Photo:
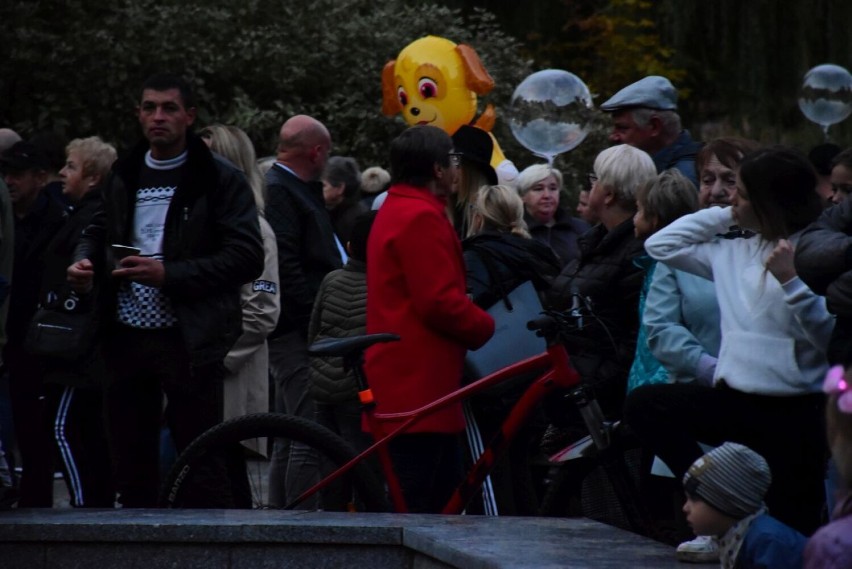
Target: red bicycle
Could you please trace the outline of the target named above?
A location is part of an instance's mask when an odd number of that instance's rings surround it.
[[[310,499],[323,509],[322,496],[330,491],[347,496],[346,508],[351,510],[404,512],[408,510],[388,449],[388,443],[423,418],[439,410],[522,376],[533,378],[441,511],[445,514],[461,514],[481,486],[496,462],[507,450],[545,397],[561,389],[577,405],[590,435],[580,448],[595,449],[632,529],[647,534],[649,525],[623,461],[623,455],[613,443],[618,431],[618,425],[606,421],[596,401],[582,384],[560,339],[560,333],[575,326],[576,314],[549,312],[527,325],[547,340],[546,352],[511,365],[459,389],[432,403],[409,412],[389,415],[378,414],[361,366],[364,351],[373,344],[399,340],[395,334],[377,334],[341,339],[324,339],[312,345],[308,351],[316,357],[343,357],[345,365],[353,369],[362,387],[359,396],[375,443],[360,454],[338,435],[317,423],[284,414],[272,413],[249,415],[224,422],[201,435],[178,457],[161,491],[161,504],[167,507],[180,507],[187,489],[193,484],[193,475],[209,455],[250,441],[253,447],[264,446],[258,439],[284,439],[311,447],[323,474],[320,480],[286,505],[285,509],[296,509]],[[251,495],[238,500],[238,506],[268,508],[264,458],[253,452],[246,460],[247,467],[238,486],[249,490]],[[567,456],[581,452],[576,447],[554,455],[554,467]],[[392,429],[386,431],[382,419],[392,418],[400,423]]]

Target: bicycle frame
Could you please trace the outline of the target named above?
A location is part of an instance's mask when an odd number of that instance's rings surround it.
[[[389,441],[408,430],[420,420],[437,411],[520,375],[536,373],[543,370],[523,393],[488,444],[482,454],[472,466],[441,512],[445,514],[460,514],[483,482],[495,463],[509,447],[520,429],[525,423],[541,400],[556,389],[567,389],[580,383],[579,374],[572,368],[567,351],[561,343],[555,341],[543,353],[508,366],[457,390],[425,406],[408,412],[388,414],[375,413],[371,393],[362,393],[367,424],[376,442],[349,462],[336,470],[301,495],[286,507],[291,508],[335,481],[360,462],[377,453],[395,511],[402,514],[408,511],[399,480],[392,466],[388,445]],[[382,420],[402,420],[400,425],[386,433]]]

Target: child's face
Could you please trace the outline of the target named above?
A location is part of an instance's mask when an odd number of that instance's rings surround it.
[[[736,520],[722,513],[711,506],[701,499],[694,499],[687,496],[683,509],[689,524],[697,536],[720,536],[726,533],[735,522]]]
[[[656,220],[653,216],[649,216],[642,204],[637,201],[637,210],[633,218],[634,224],[634,231],[636,238],[644,240],[651,236],[656,230]]]

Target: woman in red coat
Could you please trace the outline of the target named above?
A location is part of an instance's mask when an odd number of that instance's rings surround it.
[[[493,319],[466,296],[465,271],[460,243],[445,213],[446,198],[452,191],[457,176],[456,157],[452,155],[452,140],[443,130],[434,127],[416,126],[405,131],[391,144],[390,157],[394,182],[377,216],[369,238],[367,279],[368,283],[367,333],[393,332],[401,336],[400,342],[372,346],[367,353],[365,370],[377,403],[377,413],[398,413],[418,408],[460,388],[465,351],[482,346],[494,333]],[[448,498],[461,472],[461,446],[457,435],[465,428],[461,405],[457,404],[418,422],[391,443],[390,450],[410,511],[439,511]]]

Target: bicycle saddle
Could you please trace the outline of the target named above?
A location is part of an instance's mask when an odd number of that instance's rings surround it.
[[[347,357],[355,355],[365,350],[373,344],[391,342],[400,340],[400,336],[392,333],[381,333],[345,338],[325,338],[311,344],[308,348],[308,354],[315,356],[332,356]]]

